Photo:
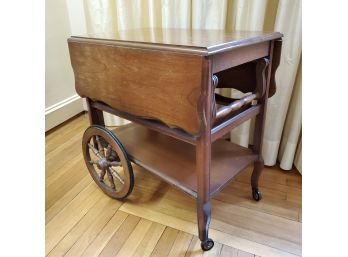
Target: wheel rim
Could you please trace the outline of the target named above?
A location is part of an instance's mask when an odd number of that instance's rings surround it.
[[[112,132],[100,126],[90,126],[85,132],[83,138],[83,152],[86,165],[93,179],[106,194],[117,199],[121,199],[127,196],[131,192],[133,185],[133,174],[131,165],[124,150],[122,145]]]

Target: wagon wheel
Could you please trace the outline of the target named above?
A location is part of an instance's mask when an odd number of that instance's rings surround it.
[[[109,196],[116,199],[122,199],[127,197],[132,191],[134,184],[134,177],[132,167],[125,150],[121,143],[113,133],[104,127],[96,125],[92,125],[84,132],[82,145],[84,158],[88,169],[93,179],[104,192]]]

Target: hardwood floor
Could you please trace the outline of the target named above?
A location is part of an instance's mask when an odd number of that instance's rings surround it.
[[[297,171],[284,172],[277,167],[265,168],[260,182],[263,198],[260,202],[252,201],[250,195],[250,167],[239,174],[233,182],[215,197],[212,203],[212,217],[210,235],[215,241],[215,247],[210,251],[202,253],[197,235],[195,200],[177,189],[167,184],[145,170],[134,165],[135,187],[133,193],[124,201],[113,200],[105,195],[92,180],[85,166],[81,150],[82,134],[89,124],[87,115],[83,114],[63,125],[46,135],[46,256],[53,256],[211,256],[301,256],[302,244],[302,222],[301,218],[302,200],[302,178]]]

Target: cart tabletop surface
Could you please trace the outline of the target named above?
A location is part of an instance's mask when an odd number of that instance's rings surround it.
[[[224,30],[206,30],[184,29],[152,28],[154,29],[145,28],[143,29],[139,29],[121,30],[113,35],[78,36],[74,36],[69,39],[72,41],[88,41],[96,43],[120,46],[129,46],[139,48],[158,50],[169,50],[173,51],[193,53],[201,55],[209,55],[239,47],[263,42],[280,38],[284,35],[278,32],[252,31],[232,31],[228,32]]]

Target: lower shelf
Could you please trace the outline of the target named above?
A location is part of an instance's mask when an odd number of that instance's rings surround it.
[[[178,187],[193,197],[197,197],[197,179],[195,167],[195,146],[148,129],[140,125],[132,124],[115,129],[114,132],[121,141],[130,157],[131,161],[157,175],[169,183]],[[257,156],[250,149],[239,146],[224,140],[216,140],[212,145],[212,157],[210,177],[210,196],[214,195],[233,179],[233,177],[255,160]]]

